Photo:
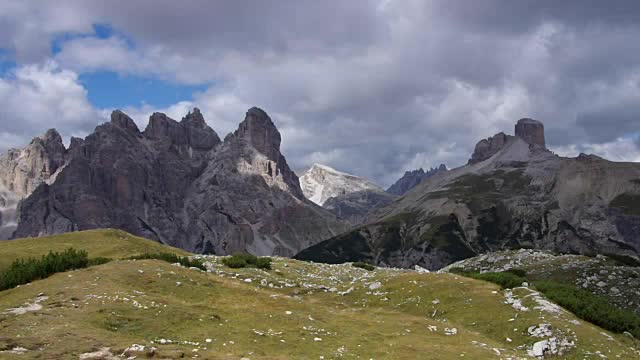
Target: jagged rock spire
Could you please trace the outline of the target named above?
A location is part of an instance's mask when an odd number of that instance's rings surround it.
[[[247,141],[259,152],[263,154],[273,161],[278,161],[280,156],[280,152],[281,136],[271,119],[263,109],[253,107],[247,111],[245,119],[239,126],[234,135]]]
[[[144,132],[145,136],[155,140],[166,141],[172,145],[181,146],[188,146],[194,149],[206,151],[212,149],[221,142],[216,132],[207,125],[202,114],[198,108],[194,108],[193,112],[189,112],[180,123],[170,118],[166,114],[157,112],[151,115],[148,125]]]
[[[546,147],[544,128],[544,126],[542,122],[528,118],[524,118],[519,120],[515,126],[515,135],[523,140],[528,143],[534,145],[538,145],[542,147]]]
[[[502,149],[508,140],[509,136],[501,132],[492,137],[485,139],[479,141],[476,145],[474,151],[470,160],[469,159],[469,164],[477,163],[488,159]]]
[[[127,115],[120,110],[114,110],[111,115],[111,123],[123,129],[133,131],[137,133],[140,131],[134,121]]]

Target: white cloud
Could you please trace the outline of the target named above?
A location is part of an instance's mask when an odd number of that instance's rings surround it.
[[[268,111],[283,135],[283,150],[293,168],[301,168],[318,161],[387,184],[410,168],[435,166],[444,161],[449,167],[465,164],[476,142],[501,130],[512,134],[515,121],[523,116],[544,120],[550,145],[580,148],[614,155],[627,151],[617,139],[638,130],[639,98],[640,30],[632,10],[621,12],[604,5],[582,6],[566,1],[527,6],[521,2],[464,4],[447,1],[352,1],[320,2],[299,0],[250,3],[197,1],[178,3],[166,0],[112,1],[0,2],[0,47],[11,48],[31,59],[50,45],[51,38],[64,32],[82,33],[59,43],[61,51],[54,57],[69,74],[104,70],[163,79],[178,83],[211,85],[209,90],[165,108],[144,105],[125,108],[143,129],[151,112],[160,110],[179,120],[191,106],[200,107],[209,123],[222,136],[235,129],[249,107],[258,106]],[[69,83],[56,93],[83,87],[58,68],[34,76],[67,78]],[[86,114],[93,112],[82,91],[73,90],[69,102]],[[39,90],[45,96],[34,107],[39,114],[49,105],[53,114],[61,111],[58,101],[47,101],[46,91]],[[104,23],[115,29],[108,38],[97,38],[90,25]],[[72,115],[64,115],[59,122],[74,124]],[[76,124],[88,124],[83,116],[79,116]]]
[[[638,143],[631,138],[618,138],[613,141],[599,144],[572,144],[563,146],[553,147],[552,150],[560,156],[573,157],[577,156],[581,153],[592,154],[599,156],[612,161],[629,162],[640,162],[640,147],[638,147]]]
[[[63,133],[72,134],[85,133],[98,123],[104,121],[99,112],[94,109],[87,99],[87,91],[78,81],[78,75],[72,71],[59,69],[55,63],[49,62],[41,65],[28,65],[17,68],[5,77],[0,79],[0,124],[4,133],[0,140],[0,148],[5,148],[16,145],[17,139],[22,139],[24,144],[31,138],[45,132],[49,128],[56,128]]]
[[[28,0],[21,1],[5,0],[0,0],[0,48],[9,49],[20,62],[39,62],[51,52],[51,42],[55,36],[67,33],[86,33],[92,31],[92,24],[95,19],[87,14],[87,3],[82,0],[58,1],[47,3]]]

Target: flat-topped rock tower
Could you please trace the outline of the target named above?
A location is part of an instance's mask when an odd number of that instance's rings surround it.
[[[519,137],[528,143],[534,145],[538,145],[542,147],[546,147],[544,128],[543,123],[537,120],[532,119],[528,118],[524,118],[519,120],[515,126],[515,135]]]

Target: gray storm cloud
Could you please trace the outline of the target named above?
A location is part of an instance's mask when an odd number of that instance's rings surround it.
[[[254,105],[266,108],[283,133],[283,149],[292,167],[300,169],[318,161],[387,185],[409,168],[433,166],[443,162],[452,167],[465,163],[476,141],[500,131],[512,132],[514,122],[523,116],[544,120],[550,147],[570,155],[583,148],[607,155],[624,148],[629,160],[638,159],[636,135],[640,113],[640,22],[640,3],[633,1],[388,1],[135,1],[103,1],[19,2],[0,1],[0,36],[0,44],[21,67],[40,66],[40,76],[57,84],[59,90],[42,98],[32,97],[35,110],[23,115],[17,102],[0,98],[0,141],[36,135],[51,125],[69,132],[84,133],[100,121],[101,109],[86,108],[87,95],[73,75],[98,70],[154,77],[178,83],[210,85],[210,89],[165,110],[131,104],[130,110],[143,125],[147,113],[157,110],[179,112],[191,105],[199,106],[210,123],[223,136],[240,121],[246,108]],[[7,76],[0,83],[0,92],[33,88],[46,92],[38,81]],[[79,112],[66,112],[54,107],[62,98],[74,100]],[[108,25],[113,31],[109,38],[98,38],[91,29],[94,24]],[[51,41],[58,41],[59,51],[51,53]],[[57,64],[56,68],[39,65],[51,60]],[[15,21],[17,17],[32,19],[27,22]]]

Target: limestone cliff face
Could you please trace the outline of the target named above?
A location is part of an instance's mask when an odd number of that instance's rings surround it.
[[[500,134],[479,143],[469,164],[426,179],[410,192],[387,206],[376,209],[365,221],[366,225],[307,249],[296,256],[302,259],[333,262],[356,261],[368,261],[384,265],[409,267],[415,265],[435,269],[465,258],[492,251],[525,247],[566,253],[589,254],[617,254],[639,258],[640,251],[640,164],[611,162],[595,156],[581,155],[575,158],[562,158],[544,148],[544,136],[540,134],[541,126],[527,120],[519,122],[518,137]]]
[[[345,225],[327,212],[305,200],[295,175],[280,152],[280,134],[264,111],[254,108],[249,110],[238,130],[223,142],[206,123],[199,110],[195,109],[179,122],[159,113],[153,113],[143,133],[126,114],[114,110],[110,122],[97,127],[94,133],[83,140],[72,139],[67,161],[52,183],[41,185],[21,203],[20,217],[15,237],[36,236],[96,228],[116,228],[192,251],[224,254],[236,251],[248,251],[261,255],[275,254],[291,255],[302,248],[344,231]]]
[[[531,145],[536,145],[544,148],[546,145],[544,129],[543,123],[539,121],[527,118],[524,118],[519,120],[515,126],[515,135]]]
[[[474,151],[468,163],[470,164],[474,164],[488,159],[503,149],[511,137],[501,132],[487,139],[483,139],[477,143]]]
[[[200,177],[195,181],[187,196],[186,219],[189,248],[195,251],[220,254],[246,250],[256,254],[272,254],[291,257],[301,249],[345,231],[347,224],[338,220],[332,214],[304,198],[297,176],[289,167],[284,157],[280,152],[280,134],[267,114],[258,108],[251,108],[236,131],[225,139],[219,150],[215,153]]]
[[[0,239],[7,239],[11,237],[17,225],[17,207],[20,200],[28,196],[41,184],[52,180],[65,163],[67,156],[67,151],[64,146],[61,137],[56,130],[50,129],[42,136],[33,139],[29,145],[21,149],[12,149],[0,157]]]

